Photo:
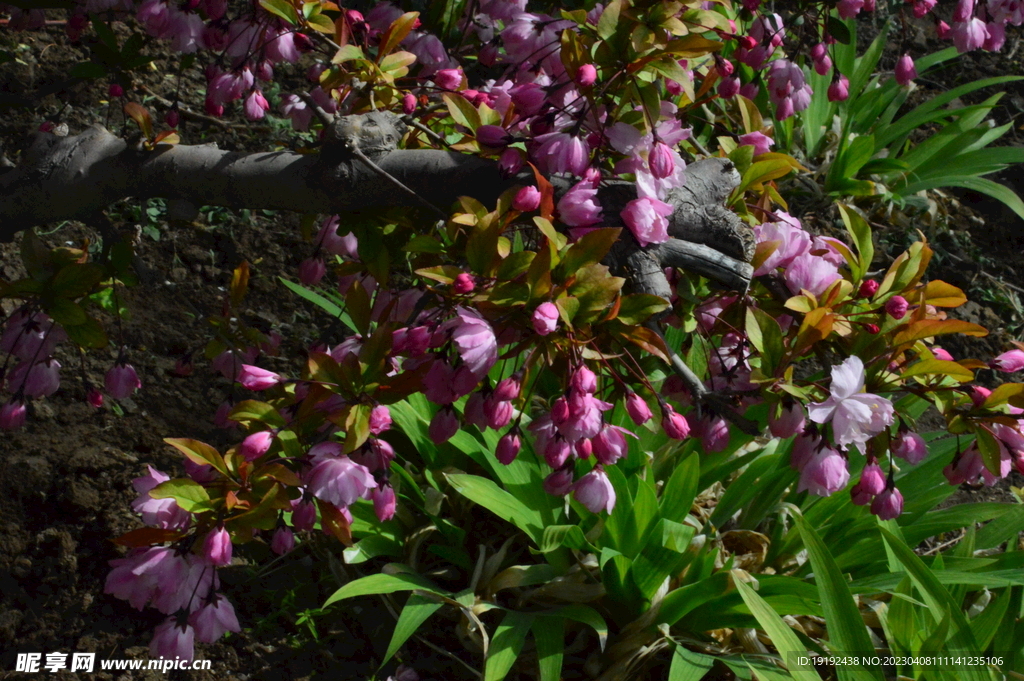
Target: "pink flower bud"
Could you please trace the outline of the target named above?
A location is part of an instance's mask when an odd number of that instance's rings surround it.
[[[1007,373],[1012,373],[1020,371],[1024,368],[1024,350],[1014,349],[1003,353],[998,356],[990,362],[990,367],[995,370],[1001,371]]]
[[[459,420],[454,411],[449,405],[436,413],[433,418],[427,431],[432,442],[439,445],[449,440],[459,429],[460,425]]]
[[[475,288],[475,284],[473,276],[464,272],[457,275],[452,285],[453,291],[457,294],[466,294],[472,292]]]
[[[676,168],[671,149],[663,142],[658,141],[654,144],[649,154],[649,166],[651,173],[655,178],[660,179],[671,177],[675,172]]]
[[[584,365],[581,365],[574,373],[570,381],[571,387],[579,392],[591,394],[595,393],[597,389],[597,378],[593,371]]]
[[[111,83],[108,89],[108,93],[111,98],[119,98],[124,96],[124,90],[122,86],[115,83]]]
[[[534,330],[538,335],[545,336],[551,333],[557,328],[559,317],[558,309],[552,302],[544,302],[535,309],[532,318],[532,323]]]
[[[515,375],[499,382],[493,393],[494,397],[499,400],[510,401],[517,399],[521,391],[521,382]]]
[[[673,439],[680,440],[686,439],[690,433],[690,426],[686,418],[682,415],[676,412],[670,407],[666,407],[663,412],[663,417],[662,426],[667,436]]]
[[[870,298],[876,293],[880,285],[878,281],[873,279],[868,279],[863,281],[858,290],[858,297],[865,298]]]
[[[242,364],[236,380],[245,388],[250,390],[259,391],[265,390],[278,384],[282,381],[282,377],[278,374],[256,366],[247,364]]]
[[[511,402],[497,399],[493,392],[489,397],[484,400],[483,410],[488,426],[496,430],[506,427],[511,421],[513,416],[514,410]]]
[[[127,363],[119,364],[114,365],[105,375],[104,384],[106,392],[113,398],[119,400],[129,397],[136,389],[141,388],[141,382],[133,366]]]
[[[624,435],[627,431],[618,427],[606,424],[592,441],[593,451],[599,463],[606,465],[613,465],[621,458],[628,454],[628,446]]]
[[[885,310],[893,319],[898,320],[902,319],[907,313],[909,305],[906,299],[898,295],[889,299],[885,304]]]
[[[917,74],[913,59],[908,54],[904,54],[897,62],[894,73],[896,82],[902,86],[909,85],[917,76]]]
[[[204,542],[203,549],[203,556],[209,564],[220,567],[230,565],[232,558],[232,545],[230,536],[223,526],[219,526],[209,532]]]
[[[496,448],[495,455],[498,461],[505,465],[511,464],[517,456],[521,448],[521,439],[519,433],[514,430],[503,436],[499,441]]]
[[[295,530],[302,531],[312,530],[316,521],[317,513],[316,505],[311,501],[305,501],[299,499],[292,502],[292,513],[291,522]]]
[[[982,406],[986,400],[991,394],[991,390],[981,386],[969,386],[968,389],[974,407],[977,408]]]
[[[758,131],[757,131],[738,136],[738,143],[741,145],[750,145],[754,147],[754,155],[758,156],[769,152],[771,147],[775,144],[772,138]]]
[[[868,323],[864,325],[865,330],[870,334],[874,335],[880,333],[880,327],[876,324],[872,323]]]
[[[463,73],[460,67],[452,69],[440,69],[433,77],[435,83],[439,88],[447,90],[456,90],[461,86],[463,79]]]
[[[165,116],[165,123],[171,128],[177,128],[179,121],[179,114],[177,110],[171,109]]]
[[[276,529],[271,542],[271,550],[278,555],[284,555],[294,549],[295,543],[294,533],[289,528],[281,526]]]
[[[262,120],[269,108],[269,104],[259,89],[254,89],[244,103],[244,111],[247,118],[253,121]]]
[[[611,514],[616,502],[616,493],[607,475],[601,467],[596,468],[572,485],[573,497],[593,513],[598,513],[603,510]]]
[[[549,441],[545,447],[543,454],[548,465],[556,469],[563,466],[572,454],[572,447],[565,439],[560,436],[556,436]]]
[[[642,425],[652,418],[652,413],[650,408],[646,401],[636,393],[631,391],[627,395],[625,404],[627,412],[636,425]]]
[[[933,346],[931,350],[936,359],[947,361],[955,361],[953,357],[949,352],[942,348],[938,346]]]
[[[927,445],[923,438],[918,434],[907,430],[901,430],[893,441],[891,448],[893,455],[904,459],[911,464],[916,464],[923,460],[928,454]]]
[[[722,79],[719,84],[717,89],[718,95],[724,99],[729,99],[733,98],[739,93],[741,84],[738,76],[730,76]]]
[[[589,87],[595,83],[597,78],[597,71],[593,64],[584,64],[578,69],[575,81],[578,86],[583,87]]]
[[[416,110],[417,102],[416,96],[411,93],[406,93],[402,99],[403,114],[410,115]]]
[[[514,139],[505,129],[499,126],[491,125],[483,125],[476,129],[476,137],[479,143],[484,147],[497,148],[503,148],[509,145]]]
[[[522,168],[524,164],[524,159],[522,154],[518,149],[510,148],[506,148],[499,157],[499,169],[504,177],[510,177],[518,173]]]
[[[849,96],[849,82],[846,76],[840,74],[830,85],[827,92],[829,102],[838,102],[845,101]]]
[[[891,520],[895,519],[901,515],[903,508],[903,498],[898,489],[892,487],[886,489],[877,496],[871,504],[870,511],[882,520]]]
[[[863,491],[874,496],[883,492],[886,486],[886,478],[884,473],[877,463],[872,461],[865,466],[861,474],[859,485]]]
[[[24,402],[20,399],[13,399],[0,408],[0,429],[9,430],[14,430],[20,428],[25,424],[27,410]]]
[[[369,429],[372,434],[377,435],[389,429],[392,423],[392,418],[388,407],[384,405],[377,405],[371,411],[369,418]]]
[[[539,190],[535,187],[531,186],[521,188],[513,199],[512,206],[515,210],[522,212],[531,212],[538,209],[542,198]]]
[[[87,402],[93,407],[98,409],[102,407],[104,402],[104,396],[97,388],[91,387],[88,391],[86,398]]]
[[[319,283],[326,273],[326,265],[322,258],[307,258],[300,264],[298,272],[300,282],[306,286],[313,286]]]
[[[381,522],[387,521],[394,517],[396,506],[396,496],[393,487],[389,484],[385,484],[376,488],[371,491],[371,497],[373,502],[375,513]]]
[[[274,436],[274,431],[260,431],[249,435],[245,438],[239,447],[239,454],[247,461],[253,461],[259,458],[268,452],[273,442]]]
[[[563,496],[569,492],[573,484],[573,473],[570,467],[557,469],[544,480],[543,485],[545,492],[553,496]]]

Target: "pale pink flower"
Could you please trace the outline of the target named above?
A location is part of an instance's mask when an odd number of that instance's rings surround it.
[[[808,405],[809,418],[816,423],[832,422],[836,444],[845,447],[854,444],[863,444],[893,422],[894,410],[891,402],[884,397],[864,393],[865,372],[862,360],[856,356],[852,356],[839,365],[833,366],[832,373],[831,395],[823,402]]]
[[[559,319],[559,312],[557,306],[550,302],[543,302],[535,310],[532,316],[532,325],[534,330],[538,335],[545,336],[553,332],[557,327]]]
[[[253,461],[259,458],[268,452],[274,440],[274,431],[258,431],[247,436],[242,442],[239,447],[238,453],[247,461]]]
[[[210,565],[221,567],[230,565],[232,558],[232,542],[229,534],[222,525],[213,529],[207,534],[203,547],[203,556]]]
[[[543,483],[543,488],[548,495],[557,496],[563,496],[571,490],[573,485],[573,475],[572,466],[568,466],[554,471],[546,477]]]
[[[188,527],[191,521],[191,514],[181,508],[173,498],[153,499],[148,492],[171,478],[162,472],[147,465],[147,475],[132,479],[132,486],[139,495],[131,504],[132,509],[136,512],[141,514],[143,522],[148,526],[166,529],[183,529]]]
[[[253,121],[261,120],[269,109],[269,104],[259,89],[254,89],[246,100],[244,106],[244,111],[247,118]]]
[[[849,473],[847,468],[846,459],[837,451],[821,443],[817,449],[813,450],[802,467],[797,492],[808,491],[812,494],[819,496],[828,496],[845,487],[849,480]]]
[[[861,474],[859,485],[863,491],[873,496],[882,493],[886,486],[886,477],[880,466],[873,461],[865,466]]]
[[[307,131],[312,121],[313,116],[313,112],[306,102],[296,95],[292,94],[287,94],[281,97],[281,104],[279,109],[283,116],[291,120],[294,129],[300,131]]]
[[[136,389],[141,388],[141,382],[134,368],[131,364],[118,362],[105,374],[104,385],[107,393],[116,400],[124,399],[130,396]]]
[[[331,456],[323,458],[304,474],[304,478],[309,492],[318,498],[338,506],[348,506],[360,498],[367,498],[370,490],[376,486],[376,482],[368,469],[345,456]]]
[[[849,19],[854,17],[860,12],[864,5],[864,0],[840,0],[837,5],[837,9],[840,19]]]
[[[443,325],[445,330],[451,329],[451,338],[464,364],[477,380],[485,376],[497,360],[497,340],[490,323],[474,310],[462,307],[456,308],[457,317]],[[467,394],[469,390],[462,393]]]
[[[769,68],[768,87],[769,98],[776,109],[776,114],[779,120],[783,120],[807,108],[811,100],[812,91],[806,80],[801,68],[787,59],[780,59],[772,62]]]
[[[535,144],[531,150],[531,154],[541,171],[548,174],[567,173],[580,176],[589,165],[590,155],[590,148],[584,139],[562,132],[552,132],[537,136],[534,140]]]
[[[849,81],[846,76],[840,74],[837,78],[833,80],[828,89],[827,94],[829,102],[838,102],[845,101],[849,96]]]
[[[664,407],[662,426],[667,436],[672,439],[681,440],[686,439],[690,434],[690,425],[685,417],[672,409],[671,407]]]
[[[240,633],[241,629],[232,604],[222,594],[215,594],[212,599],[189,616],[189,622],[192,626],[198,639],[205,643],[213,643],[217,641],[227,632]],[[288,551],[274,551],[280,555]],[[287,530],[287,528],[281,528],[278,530]],[[278,535],[275,535],[275,543]],[[294,538],[291,545],[294,546]]]
[[[582,228],[589,227],[601,222],[602,207],[597,200],[598,191],[595,184],[585,179],[575,185],[560,198],[557,204],[557,210],[560,221],[571,227]]]
[[[842,278],[836,266],[823,257],[813,255],[808,252],[798,256],[786,267],[784,278],[789,289],[794,295],[799,294],[801,290],[807,290],[815,296],[820,296],[831,284]]]
[[[259,391],[265,390],[279,384],[283,379],[279,374],[253,365],[246,364],[242,364],[236,379],[243,387],[250,390]]]
[[[56,392],[60,385],[60,375],[59,371],[61,364],[53,358],[34,363],[24,362],[19,363],[11,372],[8,379],[9,390],[16,393],[20,392],[29,397],[34,398],[49,396]]]
[[[0,341],[0,355],[9,353],[22,360],[29,362],[50,356],[60,342],[67,339],[66,332],[50,318],[41,312],[30,316],[22,309],[9,316]]]
[[[593,513],[598,513],[603,510],[611,514],[616,502],[616,495],[615,490],[602,467],[598,466],[572,485],[573,497]]]
[[[440,69],[434,75],[434,82],[439,88],[447,90],[456,90],[461,86],[463,79],[463,74],[461,68],[455,68],[453,69]]]
[[[802,229],[800,222],[783,211],[778,211],[779,221],[766,223],[755,227],[755,233],[758,243],[771,242],[776,244],[775,248],[764,260],[755,272],[753,276],[762,276],[772,273],[779,267],[788,267],[796,258],[809,252],[812,246],[812,240],[810,234]]]
[[[371,498],[373,503],[376,516],[382,522],[389,520],[394,516],[396,508],[396,496],[393,487],[389,484],[384,484],[375,488],[371,492]]]
[[[298,531],[306,531],[313,530],[317,515],[317,509],[315,504],[301,497],[292,502],[292,515],[291,519],[292,527]]]
[[[628,454],[628,444],[624,435],[633,435],[627,430],[617,426],[605,425],[592,441],[592,450],[599,463],[606,465],[613,465],[621,458]]]
[[[672,215],[674,207],[659,200],[643,197],[629,202],[621,212],[622,219],[642,247],[652,243],[662,243],[669,240],[667,217]]]
[[[574,443],[581,439],[594,437],[599,433],[603,423],[602,412],[609,410],[613,405],[598,399],[591,394],[574,392],[566,402],[569,410],[568,418],[557,426],[562,436],[570,443]]]
[[[804,429],[805,423],[805,410],[799,402],[791,401],[781,405],[781,410],[777,415],[774,409],[769,412],[768,427],[773,436],[784,439],[791,437]]]
[[[923,460],[928,454],[927,445],[923,438],[917,433],[906,430],[901,430],[893,441],[891,447],[893,455],[904,459],[911,464],[916,464]]]
[[[392,424],[392,419],[389,408],[384,405],[377,405],[371,411],[369,417],[369,429],[372,434],[377,435],[389,429]]]
[[[192,626],[185,624],[179,625],[174,617],[170,617],[155,628],[153,637],[149,646],[149,653],[151,658],[181,659],[191,661],[194,655],[194,638],[195,632]]]
[[[985,22],[975,16],[965,21],[956,21],[952,24],[950,35],[957,50],[962,53],[974,50],[982,47],[988,38],[988,31]]]
[[[738,145],[749,145],[754,147],[754,156],[768,153],[771,147],[775,144],[773,139],[759,131],[756,131],[738,136]]]
[[[894,487],[888,487],[878,495],[871,504],[870,511],[882,520],[894,520],[902,513],[904,501],[902,496],[898,489]]]

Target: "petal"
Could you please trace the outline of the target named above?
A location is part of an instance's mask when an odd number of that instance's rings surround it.
[[[834,397],[830,397],[823,402],[807,404],[808,416],[812,421],[818,423],[826,423],[831,419],[837,405],[837,401]]]
[[[853,443],[865,443],[871,435],[865,429],[870,426],[872,418],[872,410],[870,405],[856,399],[848,399],[843,401],[837,406],[833,420],[833,431],[837,444],[847,446]]]
[[[855,355],[850,357],[841,364],[832,367],[832,380],[831,391],[834,398],[842,400],[860,392],[864,386],[865,375],[863,361]]]

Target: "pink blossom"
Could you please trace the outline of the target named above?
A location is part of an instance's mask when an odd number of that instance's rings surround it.
[[[292,501],[292,515],[291,520],[293,528],[298,531],[306,531],[313,530],[317,515],[317,509],[315,504],[302,498]]]
[[[459,420],[454,411],[448,406],[436,412],[430,423],[428,431],[429,436],[432,442],[439,445],[448,441],[459,430],[460,426]]]
[[[367,497],[371,489],[376,486],[376,482],[368,469],[345,456],[331,456],[323,458],[303,475],[309,492],[318,498],[338,506],[348,506],[358,499]]]
[[[424,326],[418,326],[399,329],[393,332],[393,337],[392,352],[396,354],[406,354],[412,357],[419,357],[423,356],[429,347],[430,337],[430,333],[428,328]]]
[[[97,409],[102,408],[104,401],[104,396],[96,387],[90,387],[85,400],[93,407]]]
[[[585,140],[563,132],[552,132],[537,136],[534,140],[535,144],[531,151],[532,155],[541,171],[549,174],[568,173],[580,176],[589,164],[590,156],[590,148]]]
[[[753,276],[762,276],[772,273],[779,267],[788,267],[796,258],[809,252],[812,244],[811,237],[801,226],[799,221],[780,210],[777,215],[781,218],[775,222],[766,223],[754,228],[758,244],[768,242],[776,244],[775,248],[764,260],[755,272]]]
[[[784,275],[785,281],[789,289],[794,295],[799,294],[801,290],[807,290],[815,296],[820,296],[831,284],[842,278],[836,266],[825,259],[808,253],[804,253],[795,258],[787,267]]]
[[[741,84],[740,80],[738,76],[729,76],[721,79],[718,85],[717,90],[718,95],[724,99],[732,99],[739,93]]]
[[[659,200],[643,197],[629,202],[621,213],[624,222],[642,247],[652,243],[662,243],[669,240],[667,219],[674,211],[672,206]]]
[[[1013,373],[1024,370],[1024,350],[1018,349],[1014,349],[1003,353],[998,356],[990,362],[990,368],[1007,373]]]
[[[780,59],[772,62],[769,68],[768,87],[769,98],[776,109],[776,114],[779,120],[783,120],[808,107],[810,103],[812,92],[811,88],[806,82],[802,69],[787,59]]]
[[[904,54],[897,62],[894,73],[896,82],[903,87],[910,84],[917,75],[916,69],[913,60],[908,54]]]
[[[259,458],[268,452],[274,440],[274,431],[258,431],[247,436],[240,445],[238,452],[246,461],[253,461]]]
[[[754,156],[768,153],[774,144],[774,140],[768,136],[759,131],[756,131],[738,136],[738,145],[749,145],[754,147]]]
[[[204,47],[203,39],[205,24],[202,18],[197,14],[189,12],[182,12],[172,7],[169,13],[168,19],[161,37],[171,39],[170,47],[172,51],[188,54],[194,53]]]
[[[389,408],[384,405],[377,405],[371,411],[369,417],[369,429],[372,434],[377,435],[389,429],[392,424],[392,419]]]
[[[691,435],[701,438],[702,448],[705,453],[717,453],[725,450],[729,444],[730,434],[727,422],[723,418],[705,413],[701,418],[695,419],[692,415],[688,420],[691,426]]]
[[[286,30],[280,32],[275,29],[268,29],[264,34],[264,55],[272,62],[283,62],[296,63],[301,59],[301,54],[295,42],[296,35],[294,32]]]
[[[205,643],[215,643],[227,632],[240,633],[241,630],[233,607],[226,597],[220,594],[214,594],[213,598],[202,607],[191,614],[189,620],[199,640]],[[274,542],[276,545],[278,535],[283,530],[291,534],[286,528],[279,528],[278,534],[275,534]],[[284,551],[274,551],[280,555],[289,552],[290,548]],[[290,544],[294,547],[294,538]]]
[[[456,276],[452,285],[453,292],[460,295],[470,293],[475,289],[475,284],[473,275],[463,272]]]
[[[885,310],[893,319],[898,320],[902,319],[906,314],[909,308],[908,300],[898,295],[889,299],[884,306]]]
[[[894,487],[888,487],[878,495],[871,504],[870,510],[882,520],[894,520],[902,513],[904,500],[899,490]]]
[[[514,430],[504,435],[498,442],[495,452],[495,456],[498,461],[505,465],[511,464],[517,456],[521,448],[521,439],[519,434]]]
[[[809,404],[808,409],[810,419],[817,423],[832,422],[834,436],[837,444],[844,447],[854,444],[863,444],[893,422],[894,409],[891,402],[884,397],[864,393],[865,375],[863,362],[856,356],[851,356],[840,365],[832,366],[831,396],[823,402]]]
[[[840,74],[837,78],[833,80],[828,89],[827,94],[829,102],[838,102],[845,101],[849,96],[849,81],[846,76]]]
[[[605,465],[613,465],[621,458],[628,454],[628,444],[625,438],[626,434],[633,435],[619,426],[605,425],[592,441],[593,452],[599,463]]]
[[[571,465],[554,471],[546,477],[543,483],[543,488],[548,495],[557,496],[563,496],[569,492],[573,486],[573,473]]]
[[[60,385],[60,363],[53,358],[34,363],[21,362],[12,370],[8,379],[8,384],[11,391],[17,393],[22,393],[28,397],[35,398],[50,396],[58,390]]]
[[[159,659],[160,658],[192,660],[194,655],[194,638],[195,632],[192,626],[183,623],[179,625],[174,617],[170,617],[155,628],[153,637],[149,646],[149,653],[151,658]]]
[[[954,21],[950,31],[950,35],[957,50],[961,53],[972,51],[982,47],[988,38],[988,33],[985,22],[975,16],[965,21]]]
[[[403,111],[406,115],[410,115],[416,110],[417,102],[416,96],[411,93],[406,93],[402,99]]]
[[[849,19],[855,17],[861,10],[864,4],[864,0],[840,0],[837,5],[837,9],[840,19]]]
[[[578,86],[583,87],[589,87],[595,83],[597,79],[597,71],[593,64],[588,63],[580,66],[577,73],[575,81]]]
[[[485,399],[483,405],[484,413],[488,426],[494,429],[499,429],[503,428],[509,424],[513,416],[514,410],[512,403],[508,401],[497,399],[493,392],[489,397]]]
[[[570,385],[573,389],[583,393],[595,393],[597,389],[597,376],[587,366],[581,365],[572,375],[570,381]]]
[[[667,436],[672,439],[681,440],[686,439],[690,434],[690,425],[684,416],[676,412],[670,407],[665,406],[663,413],[663,417],[662,426]]]
[[[511,88],[509,92],[512,102],[515,106],[517,112],[524,116],[532,116],[540,112],[547,99],[547,93],[543,86],[537,83],[521,83]]]
[[[642,425],[652,418],[652,413],[650,408],[646,401],[635,392],[630,391],[626,396],[625,405],[628,414],[636,425]]]
[[[266,111],[270,109],[269,104],[259,89],[254,89],[246,100],[244,106],[244,111],[247,118],[253,121],[261,120],[265,115]]]
[[[106,391],[112,398],[120,400],[129,397],[136,389],[141,388],[141,382],[134,368],[131,364],[118,362],[105,375],[104,383]]]
[[[557,306],[550,302],[543,302],[535,310],[532,316],[532,325],[534,330],[538,335],[545,336],[553,332],[557,327],[559,319],[559,312]]]
[[[245,388],[250,390],[259,391],[265,390],[278,384],[284,379],[278,374],[270,371],[250,364],[243,364],[240,369],[236,380]]]
[[[281,97],[281,104],[279,109],[283,116],[290,119],[295,130],[302,131],[307,131],[312,121],[313,113],[304,100],[293,94],[287,94]]]
[[[271,541],[270,549],[277,555],[283,555],[288,553],[294,549],[295,545],[295,538],[292,530],[284,526],[279,526],[275,531]]]
[[[394,517],[396,506],[396,496],[393,487],[389,484],[384,484],[375,488],[371,492],[371,498],[373,503],[376,516],[382,522],[389,520]]]
[[[802,431],[805,425],[805,410],[800,402],[790,401],[780,405],[780,410],[777,415],[775,408],[769,412],[768,427],[774,437],[786,439]]]
[[[543,455],[547,464],[553,468],[560,468],[565,465],[572,453],[572,447],[570,443],[566,441],[564,437],[559,434],[547,441],[543,449]]]
[[[538,209],[542,198],[539,190],[533,186],[528,186],[520,189],[513,200],[512,207],[516,210],[522,212],[531,212]]]
[[[934,8],[937,3],[937,0],[915,0],[912,6],[912,10],[915,17],[919,19],[922,18]]]
[[[813,451],[802,467],[797,492],[808,491],[812,494],[819,496],[828,496],[845,487],[849,480],[846,459],[837,451],[822,444]]]
[[[942,348],[938,346],[934,346],[931,348],[933,356],[937,359],[947,361],[955,361],[953,357],[949,352]]]
[[[886,478],[884,473],[877,463],[873,461],[865,466],[861,474],[859,485],[861,490],[873,496],[882,493],[886,486]]]
[[[9,317],[0,340],[0,354],[9,353],[22,360],[30,362],[50,356],[58,344],[67,338],[66,332],[50,318],[41,312],[30,316],[22,308]]]
[[[596,437],[603,424],[602,412],[609,410],[613,405],[598,399],[591,394],[585,393],[573,392],[566,402],[569,409],[568,418],[557,426],[562,436],[570,443],[574,443],[581,439]]]
[[[519,172],[525,164],[525,160],[523,154],[520,150],[513,148],[506,148],[499,157],[498,166],[503,177],[507,178],[513,176]]]
[[[202,549],[204,550],[203,556],[209,564],[220,567],[230,565],[232,558],[232,542],[229,534],[222,525],[208,532]]]
[[[502,42],[510,58],[517,63],[535,60],[538,54],[550,55],[553,51],[557,56],[557,49],[560,32],[573,24],[569,21],[555,20],[548,16],[523,12],[515,16],[501,33]],[[551,59],[545,59],[541,62],[547,69],[557,65]]]
[[[460,88],[464,77],[461,68],[453,68],[449,69],[440,69],[434,75],[434,82],[439,88],[447,90],[456,90]]]
[[[904,459],[911,464],[916,464],[923,460],[928,454],[927,445],[923,438],[918,434],[907,430],[901,430],[893,441],[891,448],[893,455]]]
[[[519,397],[521,390],[521,382],[519,376],[515,375],[499,382],[495,388],[493,394],[496,399],[507,401],[515,400]]]
[[[569,227],[584,228],[600,223],[602,208],[597,199],[598,190],[596,184],[585,179],[575,185],[560,198],[557,204],[559,219]]]
[[[143,522],[148,526],[166,529],[184,529],[188,527],[191,521],[191,514],[181,508],[173,498],[154,499],[150,496],[149,492],[160,484],[169,480],[169,476],[147,465],[147,475],[133,479],[132,486],[139,495],[131,504],[132,509],[136,512],[141,514]]]
[[[593,513],[598,513],[603,510],[611,514],[616,502],[616,492],[602,467],[598,466],[572,485],[573,497]]]
[[[655,142],[649,153],[648,162],[650,172],[656,179],[663,179],[672,176],[675,172],[676,167],[672,151],[664,142],[659,141]]]
[[[496,337],[490,323],[474,310],[462,307],[456,308],[457,317],[446,324],[444,328],[451,330],[451,338],[464,364],[477,380],[485,376],[497,360],[497,344]]]
[[[991,21],[985,24],[985,28],[987,36],[982,46],[986,51],[997,51],[1001,50],[1005,42],[1006,37],[1005,26],[1001,23]]]

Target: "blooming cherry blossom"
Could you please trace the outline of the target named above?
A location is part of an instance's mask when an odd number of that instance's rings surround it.
[[[862,360],[856,356],[852,356],[839,365],[833,366],[832,373],[831,395],[825,401],[808,405],[808,415],[812,421],[823,424],[831,421],[836,444],[845,447],[854,444],[863,444],[893,422],[894,412],[892,403],[887,398],[863,392],[865,383],[865,372]]]

